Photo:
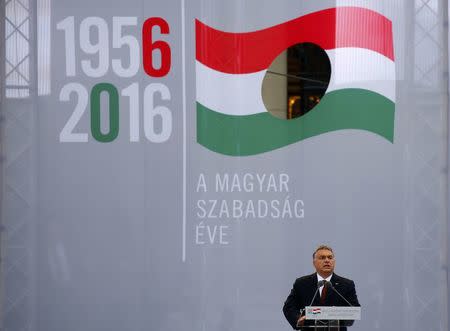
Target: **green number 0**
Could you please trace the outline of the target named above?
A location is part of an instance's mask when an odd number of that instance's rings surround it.
[[[106,143],[114,140],[117,138],[119,131],[119,97],[117,89],[114,85],[107,83],[100,83],[95,85],[92,89],[90,97],[91,111],[91,129],[92,135],[97,141]],[[105,134],[101,132],[101,115],[100,108],[101,92],[107,92],[109,96],[109,132]]]

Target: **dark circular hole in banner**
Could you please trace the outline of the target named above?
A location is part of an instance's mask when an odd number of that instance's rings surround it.
[[[293,119],[302,116],[314,108],[320,102],[328,87],[331,76],[331,64],[326,51],[317,45],[312,43],[301,43],[289,47],[278,56],[274,60],[268,69],[263,80],[262,89],[262,96],[265,107],[273,116],[284,119]]]

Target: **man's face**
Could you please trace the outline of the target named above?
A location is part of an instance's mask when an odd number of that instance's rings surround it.
[[[316,270],[318,274],[325,278],[332,274],[334,270],[335,265],[335,261],[334,256],[332,252],[326,249],[322,249],[317,251],[313,260],[313,263]]]

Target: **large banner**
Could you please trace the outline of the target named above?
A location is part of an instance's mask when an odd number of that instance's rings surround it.
[[[321,243],[334,248],[337,274],[355,281],[362,317],[350,330],[448,330],[447,289],[442,249],[446,242],[446,157],[447,67],[443,1],[380,0],[376,1],[162,0],[44,0],[36,2],[12,0],[4,4],[4,33],[30,35],[28,47],[18,51],[19,38],[5,44],[6,82],[1,111],[6,120],[3,127],[2,250],[2,322],[5,330],[38,330],[267,331],[292,329],[281,310],[296,278],[314,273],[312,254]],[[314,85],[306,103],[300,100],[305,94],[289,95],[290,61],[278,59],[295,45],[300,45],[303,70],[311,69],[319,59],[301,52],[312,49],[324,58],[326,82],[308,78],[302,70],[298,77]],[[7,56],[18,58],[29,51],[27,66],[20,74],[7,75],[18,67]],[[270,110],[274,99],[284,100],[284,118],[276,117]],[[29,72],[30,92],[22,93],[21,78]],[[36,13],[24,25],[19,14]],[[325,84],[322,95],[313,95],[320,84]],[[303,113],[305,103],[314,104]]]

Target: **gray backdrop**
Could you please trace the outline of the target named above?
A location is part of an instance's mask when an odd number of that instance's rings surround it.
[[[434,0],[332,1],[203,0],[179,1],[136,0],[22,1],[3,2],[2,35],[21,34],[10,27],[15,23],[30,41],[4,39],[3,61],[29,54],[29,66],[21,69],[29,82],[3,80],[2,175],[2,322],[4,330],[187,330],[191,331],[290,330],[280,309],[296,277],[313,272],[311,255],[317,245],[326,243],[334,247],[337,261],[336,273],[355,280],[363,317],[351,330],[448,330],[447,249],[447,27],[447,2]],[[396,102],[394,144],[367,131],[347,130],[328,133],[267,153],[246,157],[229,157],[209,151],[196,142],[195,39],[194,22],[196,18],[220,30],[242,32],[262,29],[321,9],[347,5],[368,7],[393,20],[396,73]],[[137,17],[137,25],[123,28],[124,33],[136,37],[142,50],[141,27],[148,17],[163,17],[170,26],[170,34],[161,37],[157,28],[154,36],[169,43],[171,50],[171,71],[163,78],[147,76],[140,61],[139,72],[131,77],[120,77],[112,70],[111,59],[124,58],[123,66],[128,66],[128,48],[112,49],[112,16]],[[61,101],[60,92],[67,83],[79,83],[89,91],[100,82],[112,83],[119,92],[120,134],[112,143],[99,143],[91,136],[89,111],[84,112],[73,133],[88,133],[88,142],[60,142],[60,133],[77,105],[74,93],[69,101]],[[231,201],[303,201],[303,217],[221,218],[199,217],[198,202]],[[144,87],[159,82],[170,90],[170,101],[155,98],[155,104],[167,106],[172,116],[171,136],[162,143],[149,142],[143,134],[142,107]],[[100,17],[108,24],[109,69],[100,77],[88,77],[82,70],[81,61],[91,59],[95,68],[99,57],[84,53],[80,47],[80,23],[87,17]],[[250,192],[216,192],[214,185],[216,175],[242,178],[246,175],[289,176],[288,192],[260,192],[257,186]],[[129,100],[120,93],[131,84],[139,83],[140,115],[140,142],[129,141]],[[67,77],[64,32],[56,26],[68,16],[74,16],[76,75]],[[28,89],[28,95],[14,94],[16,84]],[[97,43],[96,28],[91,29],[91,44]],[[204,177],[207,190],[198,189],[199,179]],[[24,16],[29,15],[29,25],[20,25]],[[7,76],[11,68],[6,65],[1,74]],[[158,118],[155,131],[162,129]],[[101,127],[106,128],[105,115]]]

